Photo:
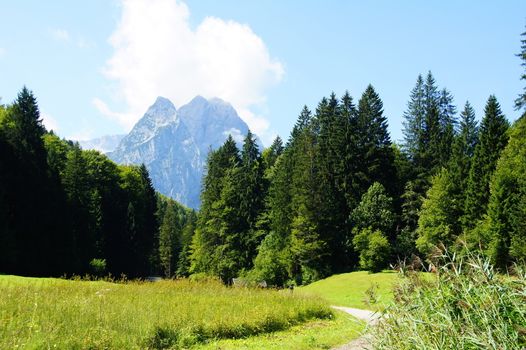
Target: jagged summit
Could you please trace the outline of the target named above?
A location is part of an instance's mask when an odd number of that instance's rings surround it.
[[[119,163],[128,164],[145,164],[149,171],[155,188],[160,192],[175,199],[191,208],[198,208],[201,183],[208,151],[217,148],[224,143],[229,134],[240,144],[248,131],[248,126],[238,115],[232,105],[218,98],[207,99],[201,96],[196,96],[187,104],[182,106],[177,110],[171,101],[163,97],[158,97],[154,103],[132,129],[130,133],[123,138],[114,152],[109,153],[110,158]]]
[[[162,122],[170,122],[175,118],[177,110],[173,103],[169,99],[159,96],[154,103],[154,104],[149,107],[145,114],[145,117],[148,116],[152,119],[160,120],[158,121]]]

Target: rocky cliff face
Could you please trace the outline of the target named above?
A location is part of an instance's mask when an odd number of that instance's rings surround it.
[[[208,100],[198,95],[191,102],[177,110],[173,104],[166,98],[158,97],[155,102],[133,128],[130,133],[123,138],[116,149],[107,155],[119,164],[145,164],[149,172],[156,190],[192,208],[198,208],[201,183],[209,150],[219,148],[230,133],[240,145],[249,128],[230,104],[216,98]]]
[[[110,152],[116,149],[116,148],[120,142],[126,135],[110,135],[106,136],[103,136],[99,138],[88,140],[79,141],[80,146],[84,149],[93,149],[105,153]]]

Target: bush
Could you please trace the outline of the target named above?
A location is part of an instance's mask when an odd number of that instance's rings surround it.
[[[256,282],[266,281],[269,285],[280,286],[284,286],[289,278],[288,269],[290,252],[285,249],[285,244],[279,236],[273,232],[270,232],[263,240],[259,248],[258,254],[255,259],[254,264],[254,268],[247,277]]]
[[[106,260],[104,259],[92,259],[90,262],[90,268],[91,272],[94,276],[101,277],[105,275],[107,270],[106,269]]]
[[[526,281],[524,272],[514,276],[496,274],[492,266],[487,259],[469,253],[465,258],[446,254],[441,257],[441,266],[437,271],[437,278],[432,281],[419,278],[419,274],[411,274],[395,291],[395,304],[385,312],[390,316],[382,321],[375,330],[374,345],[379,349],[524,349],[526,345]]]
[[[379,272],[385,267],[390,251],[390,246],[387,239],[380,230],[373,231],[370,227],[362,230],[354,237],[353,242],[355,249],[359,251],[360,257],[360,267],[373,272]]]

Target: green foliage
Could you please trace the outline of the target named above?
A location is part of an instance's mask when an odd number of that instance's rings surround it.
[[[526,215],[526,118],[520,118],[511,129],[509,142],[502,154],[491,182],[491,193],[485,227],[488,231],[488,239],[483,243],[488,243],[487,248],[493,263],[502,268],[506,268],[512,261],[526,261],[526,223],[524,219]]]
[[[361,268],[376,272],[385,267],[391,250],[387,236],[393,228],[395,218],[392,209],[392,199],[386,195],[384,187],[380,183],[374,182],[362,197],[362,199],[360,203],[351,214],[351,220],[354,225],[353,229],[354,237],[352,241],[355,251],[359,252],[359,263]]]
[[[380,183],[376,182],[371,185],[367,191],[362,197],[361,201],[352,213],[351,218],[355,228],[360,229],[371,227],[374,230],[380,230],[382,233],[387,234],[392,230],[394,222],[394,214],[392,208],[392,199],[387,195],[383,186]]]
[[[169,278],[175,273],[175,266],[179,256],[180,250],[180,224],[178,221],[176,210],[173,203],[168,202],[159,231],[160,229],[159,238],[159,253],[161,266],[165,276]]]
[[[430,177],[434,175],[440,168],[448,164],[451,154],[451,147],[454,136],[455,116],[456,108],[453,104],[453,97],[446,88],[439,92],[432,74],[428,72],[425,80],[419,75],[415,86],[411,92],[407,110],[404,114],[404,148],[413,164],[414,168],[414,174],[420,194],[425,193],[429,184]]]
[[[521,66],[525,69],[521,75],[520,79],[522,80],[526,80],[526,31],[520,35],[524,38],[522,39],[521,40],[521,52],[517,55],[521,60]],[[515,101],[515,109],[518,110],[523,109],[526,105],[526,87],[523,87],[523,92],[519,95]]]
[[[50,273],[59,274],[63,268],[63,252],[69,249],[62,247],[62,240],[67,234],[66,228],[60,225],[62,221],[60,216],[65,201],[60,191],[60,184],[48,165],[46,151],[42,138],[46,132],[41,122],[39,110],[36,99],[31,91],[24,87],[18,95],[14,103],[6,108],[2,107],[0,127],[0,207],[2,211],[0,217],[0,270],[25,274],[45,275]]]
[[[256,282],[266,281],[267,285],[281,286],[285,285],[289,278],[290,254],[287,243],[278,235],[271,231],[264,239],[259,247],[257,255],[254,262],[254,267],[249,277]]]
[[[181,250],[177,264],[177,268],[176,275],[179,277],[188,277],[190,274],[191,261],[190,259],[192,238],[194,235],[196,229],[197,215],[193,210],[186,214],[186,222],[182,230],[181,237]]]
[[[385,267],[390,253],[390,246],[389,242],[381,230],[374,230],[369,227],[361,230],[354,236],[353,241],[355,248],[360,254],[360,258],[359,262],[361,268],[374,272],[379,272]]]
[[[508,141],[508,136],[507,132],[509,124],[502,112],[495,96],[491,95],[488,100],[485,109],[485,115],[481,123],[479,133],[479,141],[475,149],[470,170],[466,193],[466,198],[463,222],[465,229],[472,229],[483,216],[486,212],[489,198],[489,186],[491,177],[494,171],[501,152],[505,147]]]
[[[489,262],[479,257],[468,254],[468,258],[459,258],[455,256],[444,256],[435,280],[425,280],[414,274],[395,289],[395,305],[386,310],[389,316],[382,320],[374,331],[374,349],[523,349],[526,345],[524,326],[526,322],[526,309],[524,305],[524,294],[526,290],[526,280],[523,274],[516,276],[503,276],[496,274]]]
[[[464,108],[460,115],[460,129],[458,134],[454,139],[451,158],[447,168],[450,181],[450,203],[453,219],[455,222],[455,234],[460,234],[462,219],[465,213],[466,191],[467,191],[470,168],[476,145],[478,141],[478,129],[474,109],[467,101]]]
[[[104,259],[92,259],[89,264],[91,269],[91,274],[92,272],[93,276],[102,277],[106,275],[107,271],[106,260]]]
[[[97,151],[82,151],[78,144],[61,139],[43,127],[36,98],[25,86],[12,106],[0,108],[0,234],[0,270],[9,273],[46,276],[53,275],[93,273],[92,261],[106,261],[105,271],[116,275],[145,276],[153,270],[150,257],[157,230],[155,193],[145,167],[119,167]]]
[[[420,252],[426,255],[430,254],[435,247],[441,244],[448,245],[454,243],[456,238],[455,231],[455,227],[456,223],[453,214],[453,208],[451,204],[451,184],[447,170],[443,169],[431,180],[431,186],[423,203],[419,218],[417,231],[418,237],[416,241],[416,245]]]

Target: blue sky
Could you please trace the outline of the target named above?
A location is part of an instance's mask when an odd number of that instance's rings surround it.
[[[79,1],[4,1],[1,6],[0,37],[0,94],[3,103],[10,103],[25,83],[36,94],[47,125],[54,127],[61,136],[80,139],[126,132],[159,94],[171,98],[177,107],[189,101],[193,95],[218,96],[231,101],[252,129],[261,135],[266,144],[277,133],[286,139],[304,103],[313,109],[320,99],[333,91],[340,96],[348,89],[357,101],[368,83],[373,84],[383,101],[393,140],[401,139],[402,115],[418,74],[432,71],[440,87],[447,87],[453,94],[459,109],[468,98],[481,118],[487,96],[496,95],[508,119],[513,120],[519,115],[513,108],[513,101],[522,89],[520,60],[514,55],[520,50],[520,36],[526,25],[526,1],[520,1],[354,1],[265,1],[161,0],[139,1],[96,0],[80,2]]]

